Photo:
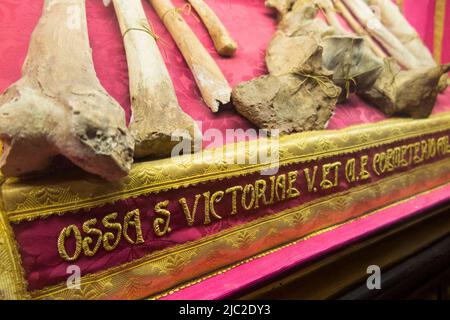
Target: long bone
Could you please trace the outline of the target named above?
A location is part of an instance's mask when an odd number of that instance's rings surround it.
[[[378,57],[385,58],[387,57],[382,48],[372,39],[370,35],[353,16],[344,4],[339,0],[333,0],[334,6],[341,15],[353,30],[357,34],[364,37],[369,44],[371,48]]]
[[[381,21],[386,28],[400,40],[403,44],[417,59],[421,66],[428,67],[436,66],[436,64],[431,53],[423,43],[416,31],[409,23],[401,12],[396,4],[390,0],[370,0],[369,3],[373,6],[377,7],[380,12]]]
[[[170,33],[184,57],[186,62],[191,70],[202,95],[204,101],[209,108],[214,112],[219,111],[219,107],[230,102],[231,98],[231,89],[222,72],[214,60],[181,16],[178,8],[175,7],[170,0],[149,0]]]
[[[379,9],[381,17],[381,21],[403,44],[416,58],[422,67],[435,67],[437,65],[429,49],[425,45],[415,30],[410,24],[403,14],[400,11],[397,5],[390,0],[369,0],[369,3]],[[439,91],[442,92],[447,88],[448,75],[444,73],[439,82]]]
[[[50,165],[55,156],[62,155],[86,171],[99,175],[109,180],[114,180],[125,176],[131,167],[134,143],[126,127],[124,110],[102,87],[95,73],[88,36],[85,6],[85,0],[46,0],[41,18],[32,35],[28,54],[22,70],[22,78],[7,89],[0,99],[0,137],[4,144],[0,165],[4,176],[19,176],[45,169]]]
[[[191,136],[191,143],[196,139],[201,139],[201,134],[192,118],[182,111],[178,103],[174,87],[155,40],[156,36],[150,27],[140,0],[112,0],[124,40],[128,64],[132,110],[132,117],[130,125],[130,129],[136,141],[135,158],[150,156],[168,156],[177,142],[172,136],[179,131],[189,133],[183,137]],[[107,6],[111,1],[106,1]]]
[[[330,0],[317,0],[317,4],[321,9],[325,16],[326,20],[327,20],[329,25],[336,29],[337,33],[342,35],[349,34],[349,32],[344,28],[340,22],[337,14],[335,11],[333,4]]]
[[[213,41],[215,47],[218,53],[222,56],[228,57],[233,56],[238,48],[236,41],[232,38],[230,34],[219,18],[212,9],[208,6],[206,2],[202,0],[187,0],[192,6],[200,17],[205,25]]]
[[[366,28],[369,33],[383,45],[383,46],[391,55],[395,59],[402,65],[408,69],[413,69],[419,67],[420,64],[417,60],[401,42],[385,27],[367,4],[362,0],[342,0],[356,17]]]

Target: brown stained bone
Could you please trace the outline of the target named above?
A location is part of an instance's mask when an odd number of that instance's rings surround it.
[[[387,115],[398,115],[409,116],[413,118],[425,118],[430,115],[435,104],[438,93],[438,82],[442,75],[450,70],[450,64],[441,66],[420,68],[406,71],[402,70],[398,64],[391,59],[386,59],[384,69],[382,73],[371,89],[365,92],[361,92],[360,96],[370,103],[374,105]]]
[[[232,99],[236,109],[241,115],[260,128],[270,130],[277,129],[281,135],[290,133],[324,129],[327,125],[334,112],[336,103],[341,90],[332,83],[330,73],[321,67],[322,48],[318,46],[316,51],[297,73],[277,76],[273,75],[266,75],[238,85],[233,90]]]
[[[334,7],[332,0],[316,0],[317,5],[318,5],[325,16],[326,20],[327,20],[328,24],[334,28],[338,34],[349,34],[349,32],[344,28],[339,20],[338,15]]]
[[[99,175],[109,180],[115,180],[127,175],[132,163],[134,143],[126,127],[124,111],[116,101],[109,96],[98,80],[94,69],[88,35],[84,0],[46,0],[42,17],[33,33],[27,57],[22,72],[22,78],[6,90],[0,98],[0,137],[4,144],[0,164],[4,176],[20,176],[47,168],[55,156],[62,155],[86,171]]]
[[[207,4],[205,1],[201,0],[187,0],[192,6],[200,17],[205,25],[213,41],[215,47],[218,53],[222,56],[229,57],[233,56],[238,48],[238,44],[231,36],[229,32],[215,13]]]
[[[274,35],[267,49],[265,58],[267,67],[270,73],[274,75],[281,75],[294,72],[302,66],[317,48],[318,44],[322,42],[323,37],[334,34],[334,29],[329,27],[324,21],[316,18],[317,12],[317,7],[309,3],[301,6],[296,5],[281,21],[278,29]]]
[[[269,73],[275,75],[281,75],[293,72],[304,64],[309,57],[317,48],[317,41],[309,35],[292,36],[288,36],[281,31],[277,31],[271,41],[267,49],[265,60]]]
[[[325,22],[320,19],[316,19],[318,11],[318,6],[312,1],[298,0],[293,6],[289,12],[283,16],[278,25],[278,29],[284,33],[289,36],[294,36],[302,34],[307,34],[309,33],[315,36],[319,35],[318,40],[320,39],[320,33],[316,31],[327,32],[322,29],[327,28],[335,32],[333,28],[329,28]]]
[[[391,1],[379,0],[370,0],[369,2],[372,6],[376,6],[379,10],[381,15],[381,21],[403,44],[416,58],[421,67],[433,67],[437,65],[430,51],[423,42],[415,29],[411,25],[405,17],[400,11],[397,5]],[[443,92],[447,87],[448,74],[444,74],[439,81],[439,92]]]
[[[181,16],[177,9],[170,0],[148,0],[151,4],[165,25],[172,36],[183,56],[186,62],[190,68],[202,95],[204,101],[209,108],[214,112],[218,112],[221,106],[230,102],[231,98],[231,88],[217,64],[188,25]]]
[[[339,100],[341,102],[345,101],[350,93],[357,91],[366,91],[371,88],[383,70],[383,60],[377,57],[370,49],[364,38],[350,35],[338,36],[331,36],[324,38],[322,43],[324,48],[323,57],[323,63],[324,67],[333,72],[333,82],[343,89]]]
[[[172,139],[172,135],[178,132],[184,132],[186,137],[190,137],[191,142],[201,138],[201,134],[192,118],[182,111],[177,99],[174,87],[155,40],[156,36],[152,31],[148,22],[142,6],[141,0],[113,0],[114,6],[124,40],[128,64],[132,110],[132,117],[130,125],[130,129],[136,142],[135,153],[136,158],[151,156],[156,157],[161,157],[170,155],[173,147],[178,143],[177,139]]]
[[[265,2],[265,6],[269,8],[272,8],[276,10],[280,17],[284,16],[287,12],[289,12],[296,1],[297,0],[266,0]]]

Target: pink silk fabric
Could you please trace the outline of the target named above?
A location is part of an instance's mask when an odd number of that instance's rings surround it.
[[[276,20],[273,12],[264,7],[264,0],[208,0],[208,4],[213,8],[239,44],[239,50],[234,58],[222,58],[216,53],[209,35],[201,22],[191,14],[183,16],[216,61],[232,86],[267,73],[264,61],[265,50],[276,28]],[[128,85],[128,74],[125,53],[121,35],[112,5],[106,9],[100,0],[86,0],[90,42],[92,47],[95,67],[99,78],[104,87],[126,110],[128,121],[130,117],[130,99]],[[181,107],[196,120],[201,122],[203,131],[211,128],[218,129],[223,133],[228,129],[240,128],[245,130],[253,127],[248,121],[239,115],[231,107],[214,115],[202,101],[200,94],[192,75],[176,45],[148,2],[144,0],[143,5],[146,13],[155,31],[161,38],[159,46],[174,83]],[[31,34],[41,14],[44,0],[23,1],[19,0],[0,0],[0,93],[21,77],[21,67],[25,59]],[[387,118],[380,111],[364,103],[354,95],[347,104],[338,105],[336,112],[329,125],[328,129],[339,129],[358,124],[376,122]],[[429,47],[433,48],[434,0],[405,0],[405,12],[407,17],[416,28]],[[440,95],[434,113],[450,110],[450,89],[444,95]],[[443,56],[446,61],[450,61],[450,29],[448,21],[450,14],[447,14],[446,33]],[[176,6],[181,7],[187,3],[183,0],[172,0]],[[220,146],[224,141],[215,141],[207,146]],[[446,11],[450,10],[449,4]]]

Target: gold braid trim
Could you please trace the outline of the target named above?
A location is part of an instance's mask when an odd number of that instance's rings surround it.
[[[434,56],[435,60],[439,65],[442,61],[442,51],[444,35],[444,28],[446,8],[446,0],[436,0],[435,5],[434,29]]]
[[[0,300],[23,299],[28,299],[30,297],[26,290],[27,284],[24,271],[21,265],[21,259],[18,252],[14,236],[7,219],[4,209],[4,203],[0,193]],[[4,177],[0,176],[0,188],[4,181]]]

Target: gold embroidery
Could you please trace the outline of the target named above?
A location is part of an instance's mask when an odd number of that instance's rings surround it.
[[[288,186],[287,193],[288,199],[295,198],[300,196],[300,192],[296,187],[295,189],[294,185],[297,181],[298,171],[292,171],[288,173]]]
[[[222,217],[218,214],[217,213],[215,209],[215,203],[216,203],[220,202],[223,198],[225,193],[222,191],[217,191],[211,196],[210,203],[210,213],[217,219],[222,219]],[[208,217],[209,219],[209,214]],[[206,225],[206,222],[205,223]]]
[[[310,192],[317,191],[317,188],[315,187],[316,173],[317,175],[318,166],[314,166],[314,169],[311,177],[309,168],[305,168],[304,170],[306,179],[307,181],[308,191]]]
[[[276,188],[275,181],[276,176],[275,178],[275,176],[271,176],[270,179],[271,184],[270,199],[268,202],[269,206],[270,205],[274,203],[275,195],[275,186]]]
[[[356,181],[356,160],[355,158],[351,158],[346,162],[345,171],[345,177],[347,181],[347,182],[351,183]]]
[[[360,176],[360,180],[366,180],[371,178],[371,175],[369,171],[367,171],[367,167],[369,159],[369,156],[365,155],[361,156],[361,163]]]
[[[323,178],[319,186],[323,189],[329,189],[338,186],[339,182],[339,169],[342,165],[342,163],[340,162],[336,162],[332,163],[328,163],[322,166]],[[330,175],[328,174],[333,174],[334,171],[334,178],[333,180],[329,180],[328,176]]]
[[[443,45],[444,33],[446,6],[446,0],[436,0],[435,3],[434,31],[434,56],[435,60],[438,64],[442,63],[442,49]]]
[[[116,235],[113,234],[115,233],[109,232],[105,232],[103,236],[103,246],[106,251],[113,251],[119,244],[121,239],[122,233],[122,225],[119,223],[115,222],[111,222],[111,220],[116,220],[118,216],[118,213],[113,213],[104,217],[102,221],[103,225],[107,228],[111,229],[116,230]],[[114,239],[115,237],[115,241],[111,245],[110,241]]]
[[[286,196],[286,177],[283,173],[282,175],[278,176],[276,180],[275,192],[277,201],[281,201],[285,200]],[[280,197],[279,190],[281,190],[281,195]]]
[[[231,215],[233,215],[237,214],[237,191],[241,191],[243,190],[242,186],[235,186],[227,189],[226,189],[225,193],[227,194],[232,193],[232,210]]]
[[[247,184],[244,188],[243,190],[241,202],[243,208],[248,211],[252,209],[254,205],[255,201],[255,189],[253,185],[251,184]],[[250,201],[248,205],[247,203],[247,194],[249,194],[250,192]]]
[[[200,193],[195,196],[195,199],[193,207],[192,212],[190,211],[189,207],[185,198],[183,198],[179,199],[179,203],[182,205],[183,211],[184,213],[189,226],[191,226],[193,225],[195,221],[195,217],[199,201],[201,197]]]
[[[71,225],[64,228],[61,232],[58,238],[57,246],[60,257],[66,261],[71,262],[77,260],[81,253],[82,249],[82,239],[80,231],[76,225]],[[67,253],[65,245],[65,241],[71,234],[73,233],[75,240],[75,250],[72,256]]]
[[[259,208],[259,201],[262,200],[263,205],[267,205],[268,203],[266,197],[266,192],[267,184],[265,180],[260,179],[255,182],[255,204],[254,208],[256,209]]]
[[[165,235],[170,232],[171,232],[170,223],[170,219],[171,213],[167,209],[168,204],[169,206],[169,200],[167,200],[157,204],[155,207],[155,212],[160,215],[164,216],[164,218],[160,218],[160,217],[155,218],[153,225],[154,227],[154,231],[157,236],[161,237]],[[162,230],[161,226],[163,226]]]
[[[96,228],[91,227],[97,224],[97,219],[94,218],[87,221],[83,224],[82,229],[86,234],[90,235],[97,236],[97,240],[95,244],[93,249],[92,249],[88,246],[93,243],[94,240],[90,237],[84,237],[82,244],[83,251],[85,256],[91,257],[95,255],[99,249],[102,243],[102,231]]]
[[[123,230],[124,238],[131,244],[140,244],[144,242],[141,225],[140,214],[140,210],[136,209],[132,211],[127,213],[124,220],[124,226]],[[131,239],[128,233],[128,229],[130,225],[131,226],[135,227],[136,236],[136,240],[135,241]]]

